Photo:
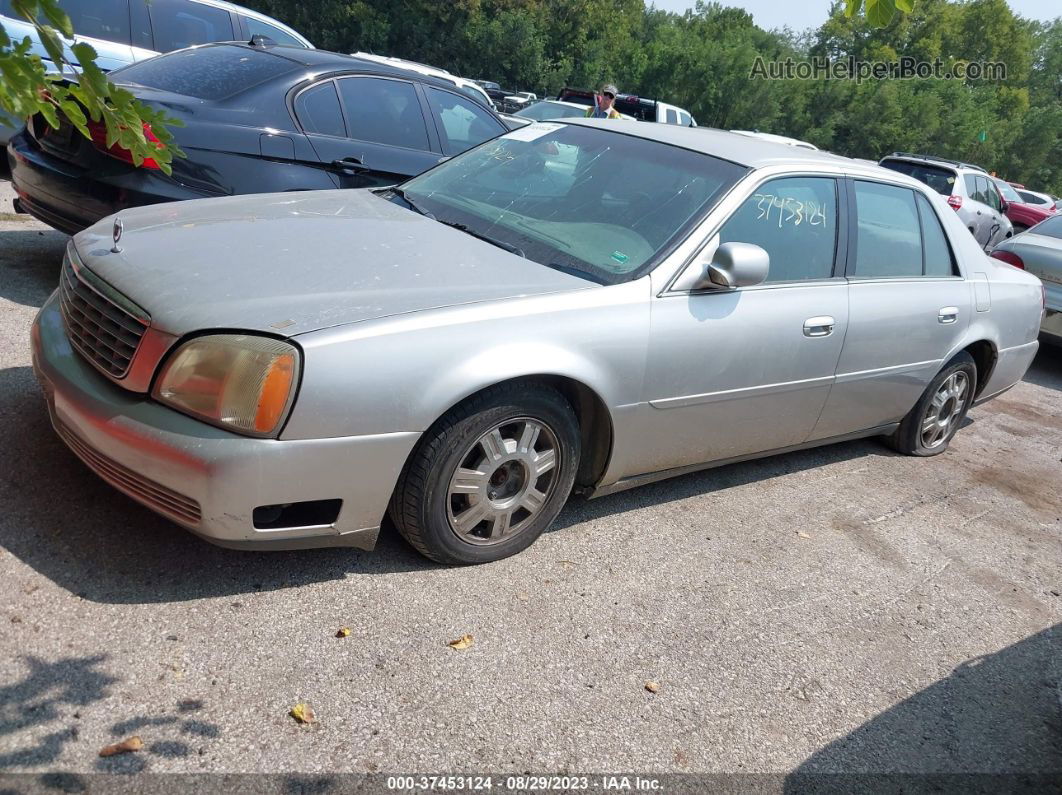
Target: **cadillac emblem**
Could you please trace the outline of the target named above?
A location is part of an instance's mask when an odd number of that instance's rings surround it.
[[[111,253],[120,253],[122,249],[118,245],[123,232],[123,224],[119,216],[114,219],[112,230],[113,244],[111,249]]]

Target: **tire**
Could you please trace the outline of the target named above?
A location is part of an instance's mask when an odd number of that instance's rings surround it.
[[[945,451],[969,410],[977,385],[977,372],[975,362],[968,352],[963,351],[958,354],[930,383],[917,403],[905,417],[895,432],[886,439],[887,443],[898,452],[908,455],[926,457],[940,454]]]
[[[580,458],[580,431],[573,409],[561,394],[549,386],[525,382],[513,382],[488,388],[451,410],[425,433],[403,468],[388,510],[399,532],[418,552],[434,561],[449,565],[487,563],[514,555],[529,547],[554,521],[571,493]]]

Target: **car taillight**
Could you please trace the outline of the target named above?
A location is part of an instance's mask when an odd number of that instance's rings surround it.
[[[1005,262],[1010,265],[1019,269],[1025,270],[1025,265],[1022,259],[1016,254],[1010,251],[1002,250],[997,250],[991,252],[990,256]]]
[[[93,144],[97,149],[115,158],[134,165],[132,153],[116,142],[113,146],[108,147],[106,141],[107,137],[105,124],[101,121],[97,122],[90,119],[87,123]],[[157,149],[161,149],[165,147],[154,134],[149,123],[143,122],[143,130],[146,140],[155,144]],[[139,167],[156,170],[160,170],[159,164],[152,158],[145,158]]]
[[[958,195],[951,195],[947,197],[947,204],[957,211],[961,208],[962,202],[962,197]]]

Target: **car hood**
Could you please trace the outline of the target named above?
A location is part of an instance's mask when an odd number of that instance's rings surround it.
[[[592,282],[545,267],[437,222],[363,189],[277,194],[262,194],[180,202],[125,210],[101,221],[73,238],[79,257],[90,270],[149,313],[153,327],[177,335],[210,328],[254,330],[290,336],[322,328],[452,305],[595,287]],[[115,217],[123,222],[118,253],[112,252]]]

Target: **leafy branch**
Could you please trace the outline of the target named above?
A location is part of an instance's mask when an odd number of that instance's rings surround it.
[[[172,158],[185,156],[175,144],[169,127],[182,125],[180,121],[137,100],[132,93],[110,81],[96,63],[97,52],[84,41],[69,47],[78,67],[67,56],[62,39],[73,40],[74,33],[70,19],[55,0],[12,0],[13,12],[32,24],[55,69],[49,69],[39,55],[32,52],[33,42],[29,36],[14,42],[0,24],[0,110],[21,119],[40,114],[53,129],[58,129],[61,117],[65,117],[84,137],[110,148],[116,145],[129,151],[135,166],[151,159],[165,174],[170,174]]]

